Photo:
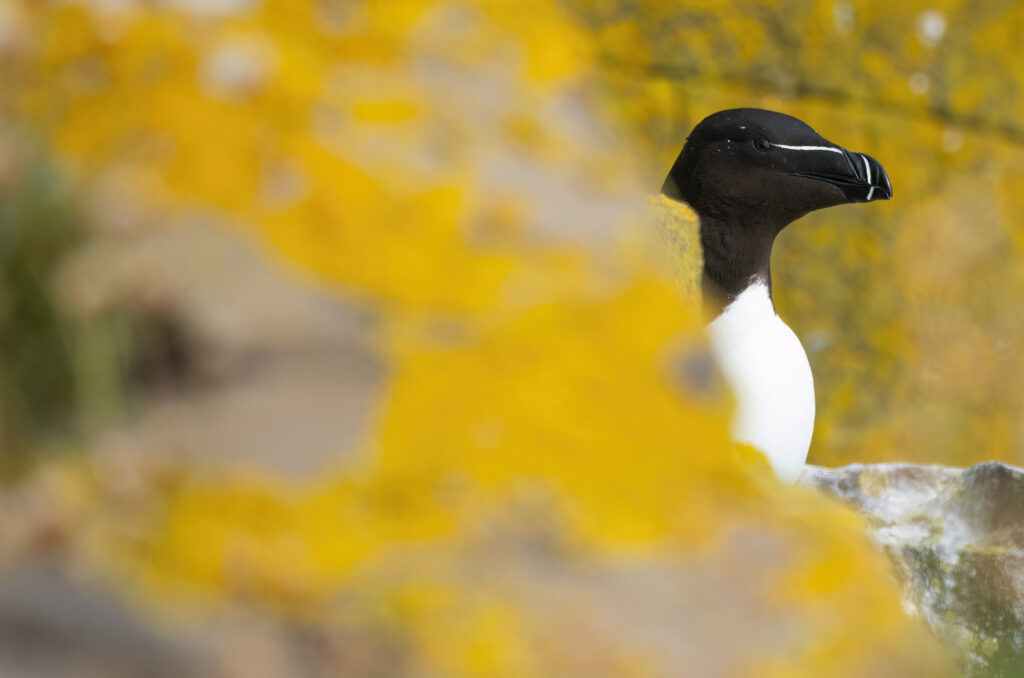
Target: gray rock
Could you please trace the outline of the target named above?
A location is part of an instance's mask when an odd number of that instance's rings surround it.
[[[994,461],[963,469],[898,463],[850,466],[834,469],[808,466],[801,482],[847,502],[864,514],[874,538],[891,558],[903,589],[903,604],[910,613],[924,618],[941,640],[960,655],[967,676],[1024,676],[1024,470]]]
[[[242,463],[300,479],[312,477],[356,447],[372,427],[388,366],[377,347],[377,318],[370,306],[298,275],[267,254],[255,240],[212,223],[197,221],[173,225],[143,224],[129,230],[97,233],[64,267],[58,284],[61,305],[72,318],[91,319],[109,316],[125,319],[128,341],[116,333],[81,342],[87,377],[109,363],[128,364],[128,374],[114,378],[128,383],[104,389],[96,377],[82,387],[90,396],[82,405],[95,409],[100,401],[113,400],[110,409],[127,411],[124,417],[91,417],[100,421],[93,449],[136,450],[144,454],[159,450],[196,461]]]
[[[212,675],[202,661],[201,655],[181,640],[172,638],[146,623],[110,589],[72,579],[41,562],[28,566],[0,572],[0,675],[13,678],[159,678],[189,675],[199,678]]]

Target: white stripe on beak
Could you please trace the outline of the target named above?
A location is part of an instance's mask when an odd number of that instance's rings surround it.
[[[841,149],[832,147],[816,146],[799,146],[780,144],[775,144],[771,144],[776,147],[791,150],[822,151],[827,151],[842,154],[844,153]]]
[[[872,184],[871,170],[867,158],[861,153],[862,162],[863,161],[866,173],[867,181],[870,187],[867,197],[867,201],[871,201],[875,188]]]

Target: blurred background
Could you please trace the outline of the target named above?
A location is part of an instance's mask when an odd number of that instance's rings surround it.
[[[991,458],[1021,464],[1020,397],[1020,315],[1012,300],[1020,286],[1021,104],[1020,65],[1012,45],[1024,15],[1019,3],[787,3],[737,2],[638,8],[636,3],[614,3],[604,11],[582,9],[599,36],[600,61],[631,140],[652,163],[647,182],[654,187],[690,128],[709,112],[748,104],[787,112],[809,122],[822,136],[879,157],[894,183],[895,199],[874,209],[843,208],[810,216],[782,234],[773,259],[779,311],[804,341],[814,371],[819,410],[810,462],[827,465],[890,460],[966,465]]]
[[[1022,317],[1024,173],[1024,57],[1017,48],[1024,7],[1013,2],[659,1],[319,0],[0,0],[0,619],[0,668],[4,675],[450,676],[943,675],[948,661],[921,625],[902,613],[886,562],[869,545],[856,519],[818,498],[750,478],[733,460],[724,437],[728,402],[702,379],[699,310],[659,260],[666,251],[692,263],[695,254],[660,241],[644,199],[656,192],[693,124],[722,107],[758,106],[795,114],[833,142],[876,156],[892,177],[894,201],[813,213],[782,234],[774,251],[775,302],[806,347],[815,376],[818,416],[809,462],[827,466],[886,460],[961,465],[992,459],[1024,464]]]

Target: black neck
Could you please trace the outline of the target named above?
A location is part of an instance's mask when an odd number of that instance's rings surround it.
[[[752,284],[759,282],[767,286],[770,299],[772,290],[770,267],[771,250],[778,228],[762,224],[744,223],[700,213],[700,237],[703,250],[704,264],[702,278],[702,290],[705,308],[710,317],[715,317],[730,303]]]

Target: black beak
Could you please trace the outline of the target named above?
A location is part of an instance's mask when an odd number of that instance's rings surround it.
[[[856,203],[891,199],[893,195],[890,181],[884,169],[877,160],[865,154],[851,152],[843,150],[847,166],[844,171],[835,173],[791,172],[792,175],[805,177],[827,182],[839,187],[850,202]]]

